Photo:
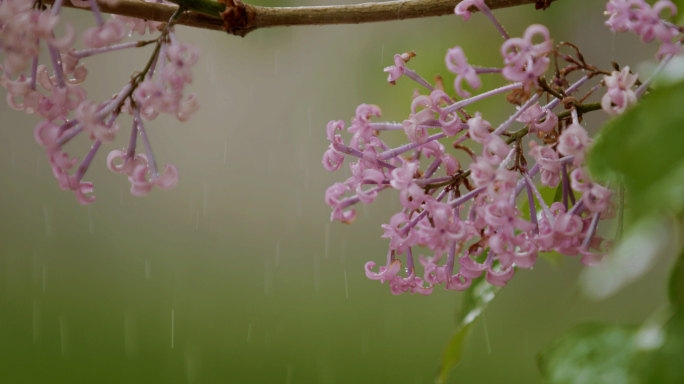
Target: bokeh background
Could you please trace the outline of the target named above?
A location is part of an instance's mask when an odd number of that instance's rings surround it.
[[[129,195],[127,178],[107,171],[104,160],[107,151],[125,146],[130,120],[122,119],[122,134],[98,156],[85,179],[95,182],[97,202],[87,207],[79,205],[71,193],[59,191],[42,150],[31,138],[37,118],[0,106],[0,383],[431,383],[444,347],[455,326],[454,320],[463,294],[437,289],[431,297],[391,295],[388,287],[366,279],[362,267],[368,260],[384,261],[387,247],[380,226],[400,207],[395,194],[388,190],[371,206],[358,206],[358,221],[350,226],[329,222],[330,209],[322,202],[326,187],[347,177],[344,170],[331,174],[322,169],[321,158],[326,148],[325,125],[331,119],[349,120],[360,102],[380,105],[385,120],[400,121],[407,117],[414,84],[403,78],[393,87],[388,85],[382,68],[392,64],[393,54],[413,50],[419,55],[409,65],[428,79],[440,72],[450,93],[453,79],[443,66],[446,49],[460,44],[474,65],[500,66],[498,33],[481,14],[465,23],[456,16],[365,25],[285,28],[256,31],[243,38],[178,26],[178,39],[198,45],[203,53],[191,87],[202,107],[191,121],[182,124],[164,116],[146,125],[158,162],[175,164],[181,173],[179,186],[169,191],[156,190],[142,198]],[[463,361],[450,378],[450,383],[539,383],[536,352],[573,323],[590,320],[624,323],[640,322],[664,302],[667,258],[662,258],[644,278],[607,300],[597,303],[582,297],[577,287],[580,261],[569,258],[558,264],[541,259],[532,271],[520,271],[488,309],[470,337]],[[653,57],[655,46],[644,46],[631,36],[614,36],[603,25],[603,0],[561,0],[542,13],[531,6],[495,11],[512,36],[520,36],[529,23],[548,24],[555,40],[580,44],[588,61],[609,69],[611,59],[634,67]],[[104,100],[117,91],[144,64],[151,47],[86,59],[90,74],[85,86],[91,99]],[[514,110],[501,96],[475,106],[495,125]],[[83,28],[93,23],[88,13],[65,9],[66,18]],[[343,2],[327,0],[258,3],[262,5],[323,5]],[[89,146],[85,139],[69,144],[69,152],[83,158]],[[401,135],[385,135],[394,146],[405,142]],[[589,126],[599,125],[603,117],[592,117]],[[500,83],[485,78],[485,89]]]

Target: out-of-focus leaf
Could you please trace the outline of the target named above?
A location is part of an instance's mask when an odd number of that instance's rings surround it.
[[[493,286],[486,282],[483,274],[483,276],[473,281],[471,287],[465,291],[465,296],[463,300],[461,313],[457,316],[457,329],[451,337],[443,355],[436,379],[436,383],[440,384],[445,382],[449,374],[452,370],[461,360],[465,341],[471,330],[474,322],[481,315],[488,305],[496,296],[500,291],[502,287]]]
[[[684,308],[684,249],[682,249],[676,261],[671,273],[668,289],[669,296],[671,304],[675,307]]]
[[[546,187],[538,187],[539,191],[547,205],[550,206],[555,201],[555,196],[557,195],[557,191],[552,188]],[[522,216],[520,216],[526,220],[530,220],[529,200],[525,189],[524,188],[521,194],[525,196],[524,197],[523,201],[518,208],[521,212]],[[537,215],[541,211],[541,207],[535,196],[535,203]],[[561,188],[561,199],[562,197],[562,184],[557,188]]]
[[[609,121],[601,131],[589,154],[588,163],[592,174],[599,179],[623,182],[630,194],[631,207],[630,224],[636,223],[639,219],[658,210],[679,211],[684,210],[684,141],[684,110],[681,106],[681,102],[684,98],[684,82],[679,82],[671,86],[658,89],[643,99],[639,104],[620,116]]]
[[[539,367],[543,375],[550,384],[631,384],[633,380],[630,373],[631,361],[638,351],[636,339],[638,327],[600,324],[583,324],[575,327],[555,340],[539,354]]]
[[[563,185],[561,181],[556,189],[554,197],[552,202],[560,202],[562,201],[563,193]]]
[[[661,339],[665,342],[661,347],[651,352],[640,356],[635,365],[635,370],[642,384],[684,383],[684,311],[680,308],[667,323],[664,328],[664,337]]]
[[[579,279],[580,288],[585,295],[596,300],[602,300],[612,295],[650,270],[657,258],[672,248],[674,237],[670,222],[662,218],[651,217],[642,220],[625,234],[616,248],[599,267],[584,269]]]
[[[472,322],[463,327],[458,329],[451,337],[444,353],[442,357],[442,361],[437,375],[436,382],[437,384],[445,383],[448,376],[451,371],[461,360],[465,341],[470,332],[472,327]]]

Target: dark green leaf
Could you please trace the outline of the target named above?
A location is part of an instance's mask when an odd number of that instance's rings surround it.
[[[540,353],[539,358],[540,371],[550,384],[629,384],[633,382],[630,372],[631,362],[637,351],[635,337],[638,327],[598,324],[583,324],[575,327],[555,340]]]
[[[623,182],[631,196],[631,223],[635,222],[644,215],[660,210],[670,211],[684,211],[684,141],[684,109],[680,106],[684,98],[684,81],[671,86],[658,89],[643,99],[639,104],[622,115],[609,121],[601,131],[589,155],[588,162],[592,174],[599,179]]]
[[[474,321],[481,315],[488,305],[500,291],[502,287],[493,286],[486,282],[484,276],[474,280],[470,288],[464,292],[465,296],[463,300],[461,312],[457,317],[457,329],[451,337],[443,355],[436,379],[436,383],[444,383],[452,369],[460,362],[465,341],[471,330]]]
[[[668,290],[670,301],[673,306],[677,307],[684,308],[684,249],[681,250],[679,256],[676,261],[671,273]]]
[[[664,334],[664,344],[658,349],[640,356],[635,362],[635,371],[638,375],[642,384],[684,383],[684,310],[679,309],[665,325]]]

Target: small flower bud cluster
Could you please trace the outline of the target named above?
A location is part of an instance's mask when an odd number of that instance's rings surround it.
[[[117,120],[122,111],[133,116],[133,125],[128,148],[123,151],[115,150],[108,156],[107,163],[112,171],[128,175],[133,195],[145,195],[154,185],[164,189],[174,187],[178,180],[178,173],[174,165],[166,165],[163,174],[158,171],[148,138],[142,120],[152,120],[160,113],[167,113],[181,121],[185,121],[199,108],[195,96],[184,97],[184,87],[192,81],[190,69],[197,61],[198,51],[190,45],[179,43],[174,36],[173,23],[181,13],[177,12],[155,40],[124,43],[120,42],[132,31],[142,34],[159,30],[160,23],[121,17],[104,20],[95,0],[74,1],[74,5],[91,8],[96,26],[81,32],[82,42],[87,49],[78,51],[71,47],[77,37],[71,24],[64,23],[65,36],[56,37],[54,30],[60,26],[61,1],[56,1],[49,9],[31,0],[1,0],[0,5],[0,51],[3,56],[0,79],[0,85],[7,90],[7,102],[11,108],[39,116],[43,120],[33,129],[36,142],[45,148],[49,163],[61,189],[73,191],[81,204],[88,204],[95,200],[92,183],[81,180],[102,144],[111,142],[120,128]],[[89,100],[81,85],[89,74],[81,60],[90,56],[147,45],[154,46],[154,51],[143,71],[133,76],[111,100],[101,101]],[[94,144],[81,162],[67,153],[65,146],[75,137],[85,133]],[[40,49],[46,49],[51,62],[46,65],[39,63]],[[138,135],[142,139],[146,154],[135,154]]]
[[[570,97],[592,78],[608,73],[586,63],[577,48],[577,59],[557,51],[545,26],[531,25],[521,38],[511,38],[503,31],[505,41],[501,47],[503,68],[482,68],[471,66],[460,46],[448,49],[445,59],[447,67],[455,75],[454,90],[461,100],[451,96],[439,85],[435,87],[409,68],[408,63],[415,53],[395,55],[395,65],[385,69],[392,84],[404,75],[419,84],[426,92],[415,91],[407,118],[401,123],[375,121],[382,113],[376,105],[360,104],[348,128],[344,121],[330,121],[326,129],[329,146],[323,157],[323,165],[327,171],[339,170],[347,159],[351,175],[346,181],[333,184],[325,193],[325,202],[332,207],[331,220],[351,223],[357,218],[353,205],[358,203],[371,204],[383,190],[396,189],[402,209],[382,225],[389,247],[385,263],[375,270],[376,263],[370,260],[365,266],[367,278],[389,284],[392,294],[407,292],[429,295],[438,284],[449,290],[465,290],[481,275],[492,285],[504,286],[519,269],[532,269],[540,252],[553,252],[580,257],[583,264],[594,265],[601,261],[613,242],[596,233],[600,220],[613,217],[618,205],[611,200],[614,191],[590,178],[584,161],[593,141],[581,123],[582,113],[602,108],[611,115],[621,113],[639,97],[633,89],[637,79],[627,67],[608,76],[588,94],[603,86],[609,88],[601,103],[590,107]],[[507,100],[519,106],[508,119],[495,127],[478,112],[467,112],[476,101],[508,92]],[[463,88],[464,80],[473,90],[481,87],[480,74],[497,74],[514,83],[473,96]],[[379,137],[380,133],[389,130],[404,130],[408,143],[392,148]],[[482,0],[468,0],[460,3],[455,12],[468,20],[472,6],[493,17]],[[557,201],[545,201],[533,180],[538,173],[542,187],[557,188]],[[543,76],[549,69],[552,56],[569,64],[557,69],[549,86]],[[451,148],[465,151],[473,161],[463,166],[450,152]],[[571,83],[566,76],[580,70],[583,76]],[[529,208],[529,216],[520,211],[517,204],[524,200]],[[507,130],[516,122],[524,125],[518,131]],[[544,105],[539,102],[546,93],[552,101]],[[553,112],[561,103],[567,108],[565,112]],[[441,143],[451,137],[451,146]],[[518,199],[524,189],[527,196]],[[531,158],[536,163],[528,168]],[[341,134],[347,131],[348,141]],[[495,21],[498,30],[504,29]]]

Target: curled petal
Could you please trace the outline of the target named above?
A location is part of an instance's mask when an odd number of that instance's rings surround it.
[[[174,165],[168,164],[164,168],[164,173],[160,176],[154,180],[154,184],[158,186],[159,188],[164,189],[170,189],[176,186],[179,180],[177,168]]]

